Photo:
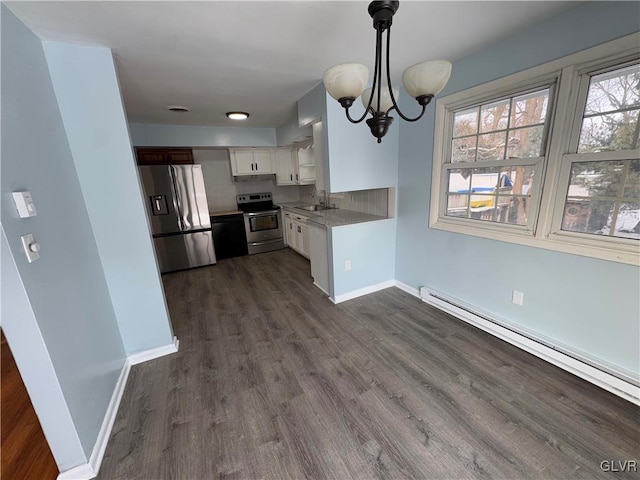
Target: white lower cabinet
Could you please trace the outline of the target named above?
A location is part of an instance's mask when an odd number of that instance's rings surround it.
[[[308,223],[309,249],[309,253],[311,268],[311,273],[314,280],[314,284],[320,288],[326,295],[331,295],[330,286],[328,252],[328,241],[326,228],[312,223]]]
[[[306,217],[288,212],[285,212],[285,224],[287,245],[302,256],[309,258],[309,238],[307,222],[308,217]]]

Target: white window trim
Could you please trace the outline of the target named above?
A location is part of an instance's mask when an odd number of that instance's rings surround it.
[[[558,209],[564,207],[564,188],[557,188],[566,177],[572,154],[568,154],[572,139],[576,134],[578,95],[581,74],[596,66],[613,65],[639,55],[640,33],[635,33],[595,47],[459,92],[438,99],[435,108],[436,112],[429,226],[432,228],[529,246],[635,265],[640,265],[640,242],[636,240],[583,235],[559,230]],[[522,226],[479,221],[445,216],[443,201],[446,191],[445,166],[451,135],[450,114],[456,109],[539,86],[554,84],[553,90],[554,103],[549,120],[550,129],[546,147],[546,164],[543,157],[535,173],[545,181],[535,183],[531,198],[538,198],[528,213],[534,219],[526,227]],[[607,155],[599,154],[602,159],[608,159]],[[458,168],[466,168],[463,164],[456,164]],[[624,155],[628,157],[631,153],[625,150]],[[468,164],[470,169],[478,164]],[[609,152],[611,156],[621,152]]]

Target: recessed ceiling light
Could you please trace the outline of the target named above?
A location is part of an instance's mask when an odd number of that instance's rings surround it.
[[[236,120],[244,120],[248,118],[250,113],[235,111],[233,112],[227,112],[226,115],[229,119]]]
[[[188,112],[190,109],[186,107],[177,105],[169,105],[171,106],[167,106],[166,109],[173,112]]]

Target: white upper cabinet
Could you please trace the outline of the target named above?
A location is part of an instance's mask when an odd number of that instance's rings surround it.
[[[292,185],[297,184],[297,171],[295,167],[297,161],[294,149],[289,147],[275,149],[275,155],[274,155],[276,171],[276,179],[277,185]]]
[[[315,163],[313,146],[308,146],[303,148],[291,147],[281,147],[274,150],[274,166],[276,173],[276,177],[277,185],[300,185],[313,184],[316,178],[315,171]]]
[[[311,184],[315,183],[316,177],[316,169],[314,151],[314,147],[311,145],[297,150],[298,182],[300,184]]]
[[[244,148],[240,149],[229,149],[232,173],[235,176],[245,175],[268,174],[274,173],[272,168],[271,149],[265,148]]]

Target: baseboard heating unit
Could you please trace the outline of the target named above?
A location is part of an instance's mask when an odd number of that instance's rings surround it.
[[[616,367],[591,358],[587,355],[551,339],[511,324],[507,321],[450,297],[427,287],[420,287],[418,296],[427,303],[534,355],[598,386],[635,404],[640,406],[640,382],[632,372],[621,371]]]

